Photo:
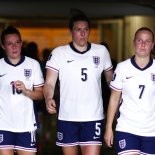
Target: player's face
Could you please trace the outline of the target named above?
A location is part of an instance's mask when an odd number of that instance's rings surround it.
[[[90,31],[88,24],[86,21],[79,21],[75,22],[73,27],[72,32],[71,30],[72,36],[73,44],[80,47],[84,47],[87,46],[87,43]]]
[[[19,59],[21,55],[21,53],[22,43],[19,35],[17,34],[9,34],[5,36],[5,38],[3,48],[5,50],[6,54],[9,59]]]
[[[152,32],[150,32],[146,30],[141,30],[143,31],[139,31],[136,36],[134,40],[135,55],[139,56],[140,57],[146,57],[150,56],[151,51],[153,48],[154,44],[153,37],[151,33]]]

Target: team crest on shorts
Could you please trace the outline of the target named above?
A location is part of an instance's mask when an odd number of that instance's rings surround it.
[[[125,139],[121,140],[119,142],[119,146],[122,150],[123,149],[126,147],[126,143]]]
[[[63,138],[63,133],[59,132],[57,132],[57,138],[60,140],[64,139]]]
[[[97,67],[100,63],[100,57],[96,56],[93,56],[93,61],[96,66]]]
[[[30,76],[31,78],[32,72],[32,70],[30,69],[24,69],[24,75],[26,78],[27,80]]]
[[[3,134],[0,134],[0,143],[4,142],[3,141]]]

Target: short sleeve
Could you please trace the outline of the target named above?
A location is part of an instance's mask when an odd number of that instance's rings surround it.
[[[46,64],[46,68],[56,70],[54,71],[59,71],[60,65],[59,66],[60,59],[59,61],[60,56],[59,55],[59,51],[57,47],[56,49],[55,49],[52,51]]]
[[[41,68],[39,62],[35,61],[34,66],[34,76],[35,74],[34,79],[34,85],[33,83],[34,87],[39,87],[44,85],[44,79]]]
[[[110,55],[107,49],[105,47],[104,51],[105,50],[104,54],[104,58],[103,59],[105,63],[104,64],[105,68],[104,66],[105,69],[103,70],[107,71],[111,69],[112,69],[113,65],[112,67],[112,63],[111,60]]]
[[[112,80],[110,83],[110,87],[115,90],[117,91],[121,91],[122,89],[122,72],[123,74],[122,64],[118,64],[114,72]]]

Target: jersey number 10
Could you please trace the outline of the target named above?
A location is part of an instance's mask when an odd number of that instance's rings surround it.
[[[14,82],[11,82],[12,88],[12,92],[14,95],[17,94],[21,94],[23,92],[20,90],[16,89],[13,83]]]

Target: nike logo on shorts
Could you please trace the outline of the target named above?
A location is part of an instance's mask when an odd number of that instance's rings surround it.
[[[101,137],[94,136],[93,139],[97,139]]]
[[[31,143],[30,146],[35,146],[35,144],[33,143]]]

